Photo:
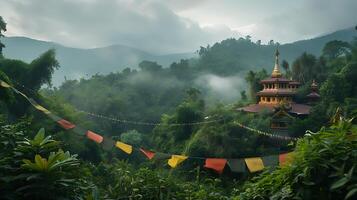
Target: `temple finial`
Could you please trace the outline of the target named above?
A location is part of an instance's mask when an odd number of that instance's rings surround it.
[[[276,49],[275,56],[275,64],[272,74],[272,78],[278,78],[282,76],[281,72],[280,71],[279,60],[279,56],[280,54],[278,50],[278,46]]]

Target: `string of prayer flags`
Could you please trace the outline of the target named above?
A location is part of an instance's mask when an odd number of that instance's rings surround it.
[[[63,128],[67,130],[72,129],[76,126],[75,125],[68,121],[64,119],[61,119],[56,122]]]
[[[123,151],[128,154],[131,154],[133,149],[132,146],[119,141],[117,141],[115,145],[115,146]]]
[[[277,166],[279,162],[279,156],[277,155],[269,155],[271,156],[266,156],[262,157],[263,162],[265,167],[270,166]]]
[[[140,150],[150,161],[153,157],[154,159],[155,153],[154,152],[140,148]]]
[[[239,173],[243,173],[247,172],[247,171],[244,159],[228,159],[228,165],[232,172]]]
[[[173,168],[174,168],[188,158],[187,156],[179,155],[172,155],[170,159],[168,161],[168,165],[172,167]]]
[[[293,153],[291,152],[289,153],[284,153],[279,155],[279,165],[282,166],[289,165],[293,160]]]
[[[222,174],[224,169],[227,162],[227,160],[226,159],[216,158],[208,158],[205,160],[205,164],[204,167],[206,168],[215,170],[217,173]]]
[[[102,136],[95,133],[89,130],[88,130],[86,134],[87,138],[88,138],[92,140],[97,143],[102,143],[103,139],[103,138]]]
[[[263,160],[259,157],[254,157],[252,158],[245,158],[245,162],[250,172],[257,172],[263,170],[264,168]]]

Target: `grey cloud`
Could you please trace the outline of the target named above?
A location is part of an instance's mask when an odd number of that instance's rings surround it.
[[[5,3],[12,11],[10,19],[16,19],[16,26],[17,32],[21,32],[31,37],[50,40],[58,42],[68,46],[81,47],[95,47],[116,44],[122,44],[139,48],[147,51],[163,53],[192,51],[210,43],[217,41],[217,38],[224,38],[229,37],[232,32],[218,29],[213,31],[208,32],[201,28],[198,23],[189,20],[178,16],[166,6],[157,1],[141,0],[137,0],[129,1],[125,0],[113,1],[81,1],[51,0],[43,1],[39,0],[25,1],[26,0],[18,1],[5,0]],[[11,28],[12,20],[8,20],[9,28]]]
[[[0,13],[8,23],[8,35],[22,35],[38,39],[43,39],[57,42],[67,46],[88,48],[119,44],[130,46],[160,54],[194,51],[203,46],[231,37],[238,37],[242,35],[237,32],[253,35],[253,39],[261,39],[265,41],[272,39],[281,42],[290,42],[315,36],[351,26],[357,23],[357,0],[314,0],[284,1],[268,0],[262,1],[254,0],[250,1],[236,0],[217,1],[213,0],[75,0],[1,0]],[[208,24],[211,26],[201,27]]]
[[[266,40],[271,39],[281,42],[290,42],[296,40],[311,38],[341,29],[350,27],[357,23],[357,0],[344,0],[340,1],[334,0],[305,0],[300,3],[298,7],[292,7],[279,14],[273,15],[263,20],[259,23],[257,23],[255,31],[255,38],[262,38]]]

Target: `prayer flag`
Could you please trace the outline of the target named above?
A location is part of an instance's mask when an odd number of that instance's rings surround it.
[[[75,125],[68,121],[63,119],[60,120],[56,122],[63,128],[67,130],[71,129],[75,127]]]
[[[246,170],[246,166],[243,159],[229,159],[228,161],[228,165],[230,168],[232,172],[239,173],[244,173],[248,170]]]
[[[155,153],[151,151],[142,149],[141,147],[140,150],[150,161],[155,155]]]
[[[255,172],[260,171],[264,169],[264,165],[262,159],[259,157],[256,157],[252,158],[245,158],[245,162],[250,172]]]
[[[28,99],[29,101],[36,109],[41,111],[45,113],[45,114],[49,114],[52,113],[45,108],[40,105],[35,101],[31,98]]]
[[[46,114],[50,114],[51,112],[45,108],[40,105],[35,105],[34,107],[38,110],[39,110]]]
[[[116,142],[116,147],[117,147],[123,151],[128,154],[131,154],[132,152],[132,146],[121,142],[119,141]]]
[[[174,168],[188,158],[187,156],[179,155],[172,155],[170,159],[168,160],[168,164],[173,168]]]
[[[1,81],[0,84],[2,87],[8,88],[12,87],[10,85],[3,81]]]
[[[93,132],[89,130],[88,130],[86,134],[87,138],[88,138],[98,143],[101,143],[103,141],[103,137],[100,135]]]
[[[204,167],[207,168],[215,170],[217,173],[222,174],[225,166],[227,162],[227,160],[226,159],[214,158],[208,158],[205,160],[205,164]]]
[[[282,154],[279,155],[279,165],[282,166],[288,165],[292,162],[293,158],[292,157],[293,153],[291,151],[290,153],[286,153]]]
[[[265,167],[266,166],[277,166],[279,162],[279,156],[277,155],[269,155],[271,156],[266,156],[262,157],[262,159]]]

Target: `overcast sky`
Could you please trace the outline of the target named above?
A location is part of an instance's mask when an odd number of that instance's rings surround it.
[[[0,14],[8,24],[7,36],[25,36],[37,39],[52,41],[71,47],[90,48],[99,47],[116,44],[121,44],[160,54],[184,52],[192,52],[203,46],[231,37],[238,37],[250,34],[254,40],[260,39],[265,42],[271,39],[283,43],[309,38],[353,26],[357,24],[357,0],[0,0]]]

